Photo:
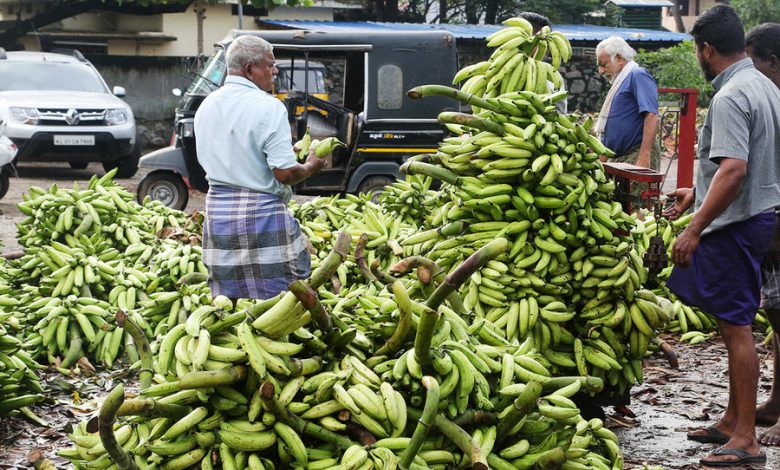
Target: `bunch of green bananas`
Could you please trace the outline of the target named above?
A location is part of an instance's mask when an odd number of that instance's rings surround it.
[[[398,180],[392,184],[385,187],[380,196],[380,204],[384,210],[403,219],[406,223],[416,225],[427,217],[436,202],[436,192],[430,189],[433,179],[416,175],[412,175]]]
[[[20,341],[13,335],[21,326],[17,318],[10,313],[0,312],[0,416],[6,416],[18,409],[24,409],[40,400],[43,392],[35,370],[41,368],[27,352]],[[4,307],[15,307],[14,298],[0,295],[0,304]]]
[[[569,41],[562,33],[551,31],[549,27],[544,27],[534,34],[532,24],[522,18],[510,18],[503,23],[508,26],[487,37],[487,47],[497,47],[488,60],[462,68],[454,77],[453,85],[465,81],[461,88],[464,93],[485,98],[493,98],[508,93],[522,90],[539,93],[544,93],[561,89],[563,81],[558,69],[561,64],[571,59],[572,51]],[[551,64],[543,60],[549,52]],[[552,91],[548,83],[552,84]]]

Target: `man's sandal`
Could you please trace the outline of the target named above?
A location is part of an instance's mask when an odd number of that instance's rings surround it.
[[[735,460],[710,460],[706,458],[701,459],[700,462],[702,465],[714,467],[727,467],[751,464],[764,464],[766,461],[766,455],[763,453],[755,454],[751,454],[743,449],[735,448],[725,448],[721,447],[716,449],[712,453],[712,455],[731,455],[738,458]]]
[[[704,431],[706,434],[696,434],[688,433],[686,439],[702,443],[724,444],[730,440],[730,437],[713,426],[708,426],[693,431]]]

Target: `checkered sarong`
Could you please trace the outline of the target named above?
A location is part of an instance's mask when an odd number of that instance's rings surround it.
[[[240,188],[211,185],[206,200],[206,219],[203,235],[203,261],[209,270],[209,284],[213,296],[224,295],[233,299],[241,298],[264,299],[270,298],[287,289],[290,282],[308,277],[310,270],[310,256],[306,249],[307,243],[298,223],[293,217],[282,200],[277,196]]]

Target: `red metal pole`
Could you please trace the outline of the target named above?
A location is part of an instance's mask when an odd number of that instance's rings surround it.
[[[696,137],[696,109],[698,93],[698,89],[684,89],[680,91],[683,99],[683,103],[680,116],[678,156],[677,187],[693,187],[694,148]]]

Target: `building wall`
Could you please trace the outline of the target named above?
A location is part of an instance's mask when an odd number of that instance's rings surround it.
[[[721,0],[688,0],[688,15],[683,15],[682,18],[685,29],[686,32],[690,31],[697,18],[696,12],[698,7],[699,14],[720,3],[725,3]],[[671,31],[676,31],[676,26],[674,18],[669,8],[665,7],[662,11],[662,27]]]

